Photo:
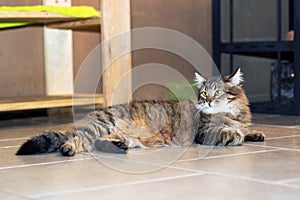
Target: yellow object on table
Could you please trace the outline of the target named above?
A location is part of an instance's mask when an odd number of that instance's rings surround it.
[[[38,5],[36,6],[15,6],[11,7],[5,6],[0,7],[0,12],[50,12],[59,14],[72,17],[79,18],[84,18],[99,17],[99,12],[92,7],[88,6],[78,6],[66,7],[48,6],[44,6]],[[28,25],[36,23],[36,22],[23,21],[19,19],[17,20],[19,21],[5,21],[1,20],[1,13],[0,15],[0,28],[8,28],[22,26]]]

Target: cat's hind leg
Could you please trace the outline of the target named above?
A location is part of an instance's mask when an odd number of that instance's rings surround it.
[[[78,133],[78,131],[74,131],[72,132],[67,132],[66,134],[67,140],[61,145],[59,150],[62,155],[65,156],[73,156],[78,152],[86,151],[90,151],[91,150],[91,146],[88,141],[87,138],[81,137]]]
[[[246,142],[261,142],[265,140],[265,135],[264,133],[259,131],[252,130],[250,131],[245,135],[244,140]]]
[[[107,153],[115,153],[124,154],[127,152],[128,148],[128,142],[126,142],[126,139],[118,134],[109,134],[111,135],[106,135],[106,136],[97,140],[96,140],[94,144],[97,151],[99,151]]]
[[[60,149],[60,153],[64,156],[74,156],[76,153],[76,148],[74,144],[70,142],[66,141],[68,142],[65,142],[65,143],[61,145]]]

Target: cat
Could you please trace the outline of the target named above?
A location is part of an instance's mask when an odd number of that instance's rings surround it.
[[[169,101],[134,101],[127,104],[116,105],[104,108],[90,113],[68,130],[60,131],[47,131],[40,135],[32,137],[21,146],[15,155],[23,155],[54,152],[59,150],[63,156],[74,156],[77,152],[98,150],[98,151],[114,153],[125,153],[131,148],[143,148],[172,146],[187,147],[194,143],[205,145],[221,146],[234,145],[241,145],[246,141],[264,141],[265,136],[262,132],[250,131],[248,127],[251,123],[251,113],[248,104],[247,98],[241,84],[243,80],[242,74],[239,67],[233,74],[222,77],[215,77],[208,79],[195,72],[195,83],[199,91],[198,102],[192,102],[191,100]]]

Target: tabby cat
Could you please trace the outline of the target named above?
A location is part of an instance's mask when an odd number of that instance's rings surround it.
[[[251,120],[251,115],[245,93],[241,86],[243,79],[239,68],[233,74],[226,76],[207,79],[196,72],[195,83],[199,90],[198,102],[193,102],[189,100],[175,101],[134,101],[128,104],[116,105],[92,112],[74,126],[68,130],[62,131],[48,131],[38,136],[33,137],[23,144],[17,152],[16,155],[23,155],[41,153],[48,153],[58,151],[64,156],[74,156],[76,152],[98,150],[98,151],[116,153],[126,153],[128,149],[138,147],[142,148],[172,146],[176,146],[185,147],[191,145],[193,142],[205,145],[240,145],[245,141],[263,141],[265,137],[263,133],[248,130]]]

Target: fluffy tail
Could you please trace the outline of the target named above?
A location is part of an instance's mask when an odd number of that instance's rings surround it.
[[[58,150],[61,146],[63,144],[66,142],[67,138],[62,132],[58,131],[49,131],[37,136],[35,136],[30,139],[23,144],[21,146],[17,152],[16,155],[27,155],[31,154],[48,153],[54,152],[54,151]]]

